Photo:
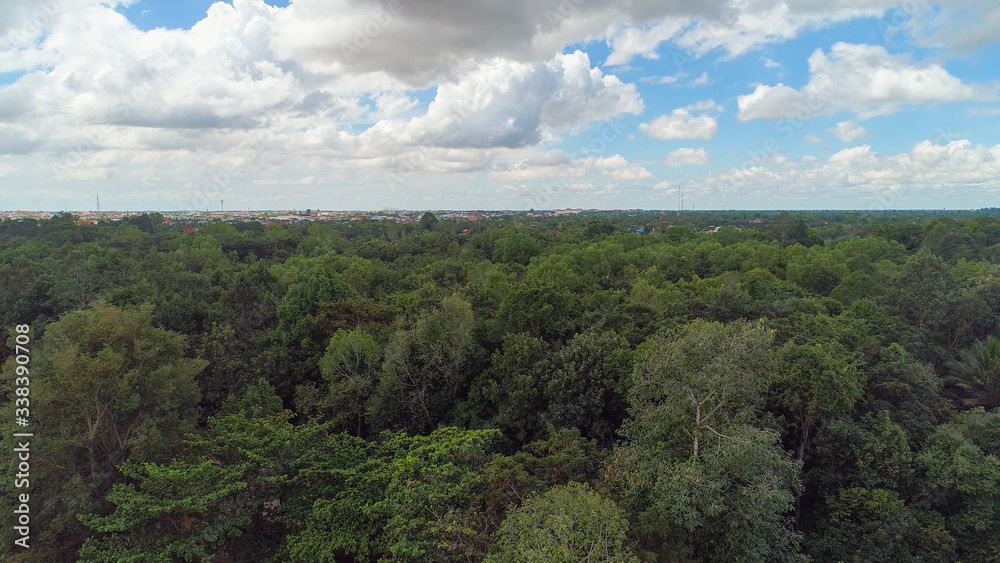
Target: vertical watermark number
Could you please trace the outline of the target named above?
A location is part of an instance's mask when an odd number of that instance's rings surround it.
[[[32,433],[27,431],[30,423],[30,326],[25,324],[15,326],[14,345],[15,376],[14,387],[14,421],[18,430],[13,433],[14,443],[13,454],[17,470],[14,482],[16,500],[13,512],[14,517],[15,545],[29,550],[30,526],[30,450]]]

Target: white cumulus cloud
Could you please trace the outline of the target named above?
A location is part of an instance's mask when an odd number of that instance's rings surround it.
[[[845,143],[868,136],[868,131],[853,121],[843,121],[837,123],[834,127],[826,130],[827,133],[836,137]]]
[[[809,58],[810,77],[808,83],[798,90],[780,83],[774,86],[760,85],[750,94],[738,96],[739,120],[761,119],[778,119],[788,116],[803,118],[832,114],[842,110],[853,111],[861,119],[894,112],[907,105],[938,101],[959,101],[992,99],[996,93],[996,87],[965,84],[958,78],[948,73],[940,64],[929,62],[912,64],[908,56],[890,54],[881,46],[837,42],[831,49],[829,55],[818,49]]]
[[[641,165],[633,164],[626,167],[608,170],[603,173],[612,178],[624,180],[632,180],[654,178],[653,174]]]
[[[681,148],[669,153],[664,160],[663,163],[668,166],[697,165],[705,165],[709,163],[710,159],[707,151],[703,148]]]
[[[558,56],[546,63],[521,63],[498,58],[482,64],[455,82],[441,84],[426,113],[407,122],[384,121],[377,123],[367,135],[373,138],[395,137],[403,144],[432,144],[437,146],[485,148],[492,147],[519,147],[538,143],[542,137],[542,129],[569,130],[579,129],[593,121],[610,119],[623,113],[639,114],[644,106],[634,85],[623,83],[614,75],[604,75],[599,69],[591,68],[588,55],[580,51]]]
[[[721,111],[722,107],[717,105],[711,99],[673,110],[670,115],[661,115],[650,122],[640,124],[639,128],[649,137],[659,139],[710,139],[714,137],[718,129],[716,117],[702,113],[709,110]]]

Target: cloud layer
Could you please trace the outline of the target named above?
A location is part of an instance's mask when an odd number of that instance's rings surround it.
[[[0,192],[9,201],[14,181],[35,187],[38,198],[65,198],[108,185],[129,202],[151,201],[151,193],[175,206],[200,205],[228,190],[279,203],[295,194],[339,194],[358,199],[379,191],[387,204],[406,189],[421,193],[419,201],[475,184],[486,202],[503,200],[500,187],[558,180],[567,194],[632,197],[733,175],[776,190],[769,177],[805,182],[807,170],[863,185],[924,165],[915,151],[906,158],[878,156],[876,116],[952,103],[996,100],[997,84],[964,78],[947,57],[1000,42],[1000,7],[972,0],[935,0],[901,10],[890,0],[615,0],[603,3],[580,0],[294,0],[283,8],[258,0],[213,3],[193,28],[140,30],[123,15],[132,0],[43,0],[0,4]],[[756,170],[730,168],[769,124],[753,121],[791,118],[821,122],[802,138],[826,151],[821,134],[837,149],[864,138],[872,143],[816,159],[776,157]],[[834,24],[863,19],[867,26],[876,21],[888,45],[896,38],[923,46],[918,56],[872,44],[824,41],[821,48],[781,58],[773,46]],[[989,150],[972,144],[950,148],[949,159],[965,158],[990,170]],[[724,75],[726,64],[739,57],[756,80]],[[807,76],[785,76],[810,53]],[[990,184],[971,173],[954,177],[978,187]],[[973,109],[992,119],[991,108]]]

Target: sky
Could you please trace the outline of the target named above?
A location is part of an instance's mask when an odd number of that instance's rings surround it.
[[[82,210],[95,208],[129,210],[236,209],[630,209],[697,209],[949,209],[1000,206],[1000,4],[979,0],[400,0],[234,0],[230,3],[193,0],[0,0],[0,209]]]

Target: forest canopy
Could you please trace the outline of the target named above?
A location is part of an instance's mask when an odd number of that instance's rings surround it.
[[[8,341],[0,350],[0,427],[11,437],[15,418],[15,325],[31,328],[32,549],[16,548],[12,526],[1,526],[6,562],[472,561],[652,561],[1000,562],[1000,220],[990,212],[859,212],[624,212],[459,221],[427,214],[418,222],[200,223],[190,234],[152,214],[117,223],[79,224],[72,217],[0,222],[0,317]],[[7,463],[1,489],[8,516],[16,505],[15,466]]]

